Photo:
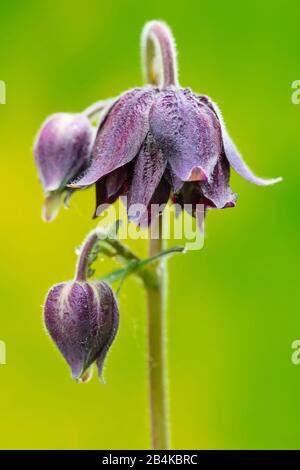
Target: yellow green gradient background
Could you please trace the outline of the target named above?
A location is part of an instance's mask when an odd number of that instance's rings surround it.
[[[134,280],[127,281],[120,294],[121,322],[119,334],[106,363],[106,386],[101,385],[95,376],[87,385],[78,385],[71,380],[68,367],[43,330],[42,306],[47,289],[54,283],[72,278],[75,260],[74,249],[95,223],[90,217],[94,208],[93,190],[75,194],[70,211],[63,210],[54,224],[46,225],[40,218],[42,195],[32,157],[32,144],[36,131],[46,116],[57,111],[79,111],[98,99],[113,96],[131,87],[142,84],[140,65],[139,35],[145,21],[155,18],[169,22],[177,41],[181,84],[210,95],[220,106],[230,131],[250,166],[261,176],[284,176],[284,183],[270,188],[255,187],[232,173],[232,187],[239,195],[237,208],[211,212],[207,220],[204,250],[174,257],[170,262],[168,325],[170,424],[173,448],[224,449],[253,449],[300,448],[299,421],[300,366],[291,363],[291,343],[300,336],[299,291],[299,211],[300,107],[291,103],[291,83],[300,77],[299,42],[299,2],[264,1],[132,1],[4,1],[0,5],[0,79],[7,83],[7,104],[0,107],[1,192],[0,271],[0,337],[7,345],[7,365],[0,365],[0,449],[133,449],[149,447],[144,294]],[[98,274],[110,269],[111,265],[98,263]],[[138,250],[145,253],[146,243],[138,243]]]

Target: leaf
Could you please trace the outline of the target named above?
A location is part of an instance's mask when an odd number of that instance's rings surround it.
[[[121,279],[121,283],[117,291],[118,293],[126,277],[134,273],[138,275],[137,271],[139,271],[162,258],[166,256],[169,256],[176,253],[185,253],[185,248],[181,246],[175,246],[162,251],[151,257],[141,260],[133,260],[124,268],[119,269],[112,272],[100,278],[100,280],[103,280],[107,282],[112,283],[120,279]]]

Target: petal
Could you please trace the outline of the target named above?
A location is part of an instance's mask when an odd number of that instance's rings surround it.
[[[167,161],[164,155],[157,145],[152,135],[149,132],[137,157],[137,160],[134,169],[133,177],[128,196],[128,209],[135,204],[143,205],[146,211],[149,203],[164,173],[166,167]]]
[[[47,296],[44,309],[44,316],[47,329],[58,348],[72,369],[72,375],[76,380],[80,380],[92,363],[102,356],[102,363],[117,331],[119,315],[114,295],[108,285],[102,282],[96,281],[91,283],[85,282],[72,282],[59,284],[51,288]]]
[[[34,150],[35,160],[39,173],[39,177],[46,192],[55,191],[61,188],[81,171],[84,169],[90,157],[90,153],[94,137],[94,131],[87,117],[82,114],[57,113],[49,117],[43,125],[36,139]]]
[[[71,368],[73,377],[78,379],[83,372],[85,367],[86,357],[86,351],[89,346],[89,303],[86,297],[85,291],[79,283],[65,283],[56,285],[49,291],[44,309],[45,315],[45,322],[47,329],[58,348]]]
[[[119,193],[125,182],[128,176],[128,165],[126,165],[126,166],[118,168],[118,169],[109,174],[106,178],[106,188],[107,196],[108,198],[112,197],[118,193]]]
[[[47,194],[46,195],[44,203],[42,209],[42,220],[45,222],[51,222],[55,219],[58,214],[61,202],[62,192],[62,191],[57,190],[59,191],[54,191]]]
[[[163,152],[166,156],[174,173],[183,181],[199,181],[208,180],[212,173],[218,158],[222,150],[222,143],[220,126],[218,120],[213,112],[199,100],[188,90],[170,88],[162,92],[161,96],[152,106],[149,117],[150,129]]]
[[[204,232],[204,224],[207,213],[208,208],[205,204],[201,204],[196,206],[195,216],[197,221],[197,223],[199,230],[203,235]]]
[[[139,225],[143,228],[149,227],[154,219],[163,212],[168,202],[170,195],[170,185],[164,177],[163,177],[160,182],[155,191],[147,208],[147,213],[144,212],[142,216],[139,220]]]
[[[94,218],[98,217],[103,211],[106,207],[104,205],[108,204],[107,201],[107,197],[105,181],[105,177],[98,180],[95,185],[96,205],[95,211],[93,217]]]
[[[196,206],[198,204],[203,204],[203,194],[201,190],[201,186],[200,183],[192,182],[190,183],[185,183],[182,188],[180,192],[176,196],[174,203],[179,204],[186,212],[192,216],[195,216]]]
[[[184,183],[174,172],[169,164],[167,165],[167,169],[165,173],[165,176],[167,180],[170,184],[172,188],[174,193],[175,193],[179,192],[182,187]]]
[[[96,359],[96,363],[100,380],[104,383],[103,376],[102,377],[104,362],[107,356],[109,350],[116,336],[118,330],[119,324],[119,310],[117,302],[112,290],[105,282],[98,282],[96,281],[93,283],[100,292],[100,297],[102,305],[103,313],[107,310],[111,313],[111,321],[105,343],[101,351],[97,354]]]
[[[70,207],[70,200],[72,196],[77,190],[72,188],[66,188],[66,192],[63,200],[63,204],[65,209],[69,209]]]
[[[96,207],[95,212],[93,218],[98,217],[107,207],[107,205],[114,203],[118,198],[122,194],[127,191],[127,181],[129,170],[129,165],[119,168],[108,175],[98,180],[95,185],[96,189]]]
[[[176,216],[179,216],[182,210],[184,210],[191,216],[196,218],[198,227],[201,233],[205,232],[204,231],[204,223],[207,212],[209,201],[206,201],[201,190],[201,183],[185,183],[182,189],[179,193],[175,195],[173,201],[176,206]]]
[[[206,183],[199,183],[202,192],[205,198],[209,200],[212,203],[213,207],[220,208],[231,207],[235,206],[236,195],[232,192],[229,186],[230,168],[229,163],[224,155],[218,162],[215,168],[214,172],[210,181]]]
[[[137,88],[127,92],[118,100],[109,113],[99,129],[93,149],[90,165],[84,175],[71,185],[75,187],[80,187],[93,184],[102,177],[131,161],[137,154],[147,134],[149,127],[148,117],[149,111],[154,99],[155,91],[153,88]]]
[[[201,96],[200,99],[203,103],[205,103],[212,109],[213,109],[219,120],[221,125],[224,150],[227,158],[230,164],[238,174],[247,180],[257,185],[268,186],[282,181],[281,177],[273,179],[264,179],[256,176],[244,161],[242,157],[228,133],[219,108],[209,97],[205,96]]]

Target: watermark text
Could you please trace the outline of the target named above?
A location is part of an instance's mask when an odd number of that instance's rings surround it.
[[[291,100],[294,105],[296,105],[300,104],[300,80],[295,80],[292,84],[291,86],[294,91],[293,92],[291,96]]]

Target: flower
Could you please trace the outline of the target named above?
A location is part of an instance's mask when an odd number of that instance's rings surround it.
[[[95,281],[75,281],[57,284],[51,288],[47,295],[44,307],[44,318],[46,327],[51,337],[71,368],[73,378],[78,381],[87,379],[89,367],[95,362],[97,366],[99,375],[101,378],[104,361],[117,332],[119,323],[119,312],[117,303],[112,290],[105,282]]]
[[[49,221],[53,219],[57,213],[62,193],[66,191],[70,193],[71,190],[66,187],[68,182],[84,169],[89,159],[94,136],[94,130],[88,118],[83,114],[58,113],[49,117],[42,126],[37,136],[34,148],[35,161],[37,166],[40,180],[46,195],[46,199],[43,214],[45,220]]]
[[[97,205],[115,201],[122,193],[128,196],[128,208],[134,204],[142,204],[147,210],[155,199],[158,204],[166,203],[172,190],[175,202],[202,204],[206,207],[220,208],[233,207],[237,198],[229,186],[230,165],[245,179],[259,185],[267,185],[277,183],[281,178],[267,180],[259,178],[253,174],[238,152],[227,132],[218,107],[212,100],[205,96],[197,95],[189,89],[170,86],[164,89],[152,87],[136,88],[123,94],[111,109],[98,131],[92,151],[90,164],[86,172],[71,186],[84,187],[96,183],[97,193]]]
[[[208,97],[195,94],[190,89],[180,87],[177,82],[177,70],[175,46],[169,29],[162,22],[152,21],[145,26],[142,38],[146,77],[151,86],[131,89],[120,96],[111,107],[98,129],[89,164],[85,172],[71,183],[69,187],[80,188],[96,184],[96,217],[100,213],[105,204],[114,202],[121,195],[127,195],[127,208],[131,218],[140,221],[150,212],[151,204],[155,203],[164,206],[173,192],[173,200],[183,206],[189,201],[194,208],[198,204],[203,204],[205,209],[234,207],[237,195],[232,192],[229,186],[230,167],[234,168],[241,176],[253,183],[260,185],[269,185],[278,182],[281,178],[265,180],[254,175],[244,161],[230,138],[217,105]],[[152,58],[153,50],[149,46],[152,41],[158,54]],[[157,73],[158,55],[161,60],[160,74]],[[139,210],[132,214],[131,206],[139,205]]]

